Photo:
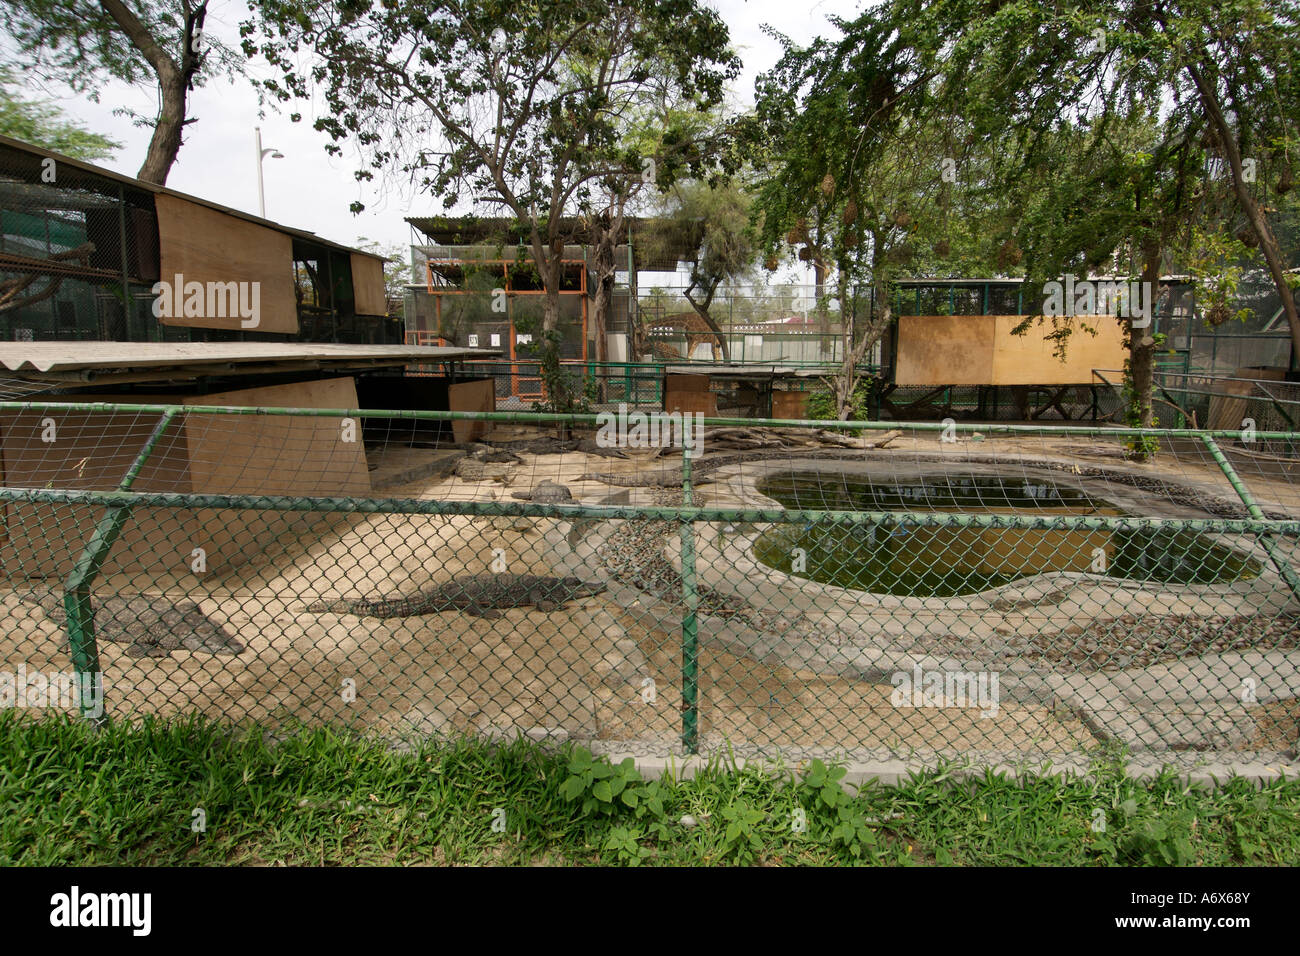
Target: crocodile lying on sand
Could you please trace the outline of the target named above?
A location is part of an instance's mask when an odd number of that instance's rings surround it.
[[[533,606],[542,611],[554,610],[573,600],[598,594],[606,590],[606,584],[596,581],[584,581],[576,577],[556,577],[522,574],[489,573],[457,578],[409,597],[380,600],[347,601],[343,600],[317,602],[306,608],[308,612],[356,615],[362,617],[388,618],[426,615],[451,610],[462,610],[470,614],[490,618],[499,617],[501,608]]]
[[[770,460],[813,458],[820,460],[862,460],[865,451],[856,449],[847,451],[818,449],[765,449],[692,461],[691,479],[693,484],[702,484],[714,481],[709,473],[728,466]],[[578,480],[592,480],[615,486],[628,487],[680,487],[683,482],[681,467],[666,469],[661,468],[617,474],[601,472],[582,474]]]

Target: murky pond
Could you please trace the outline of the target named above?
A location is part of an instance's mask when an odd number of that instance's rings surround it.
[[[960,528],[927,528],[899,518],[861,526],[819,524],[774,526],[755,543],[754,556],[767,566],[823,583],[881,593],[918,596],[948,596],[974,593],[1047,571],[1082,571],[1141,581],[1211,584],[1251,578],[1259,574],[1259,565],[1249,557],[1196,532],[1147,529],[1129,531]],[[805,510],[1116,516],[1124,513],[1115,506],[1080,489],[1035,478],[976,475],[935,475],[888,481],[806,472],[773,476],[759,483],[759,491],[789,508]]]

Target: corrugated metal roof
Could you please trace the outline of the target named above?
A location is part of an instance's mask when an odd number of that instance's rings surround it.
[[[0,342],[0,364],[12,372],[28,371],[49,372],[195,366],[199,365],[286,362],[345,364],[354,362],[397,365],[441,362],[472,358],[488,358],[501,354],[500,350],[426,346],[256,342],[204,343],[167,343],[72,341],[68,342]]]

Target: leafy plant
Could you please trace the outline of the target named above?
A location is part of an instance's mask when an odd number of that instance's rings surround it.
[[[818,390],[810,394],[807,407],[807,417],[811,420],[838,420],[835,394],[828,390]],[[850,419],[857,421],[865,421],[869,419],[871,399],[874,385],[874,379],[864,378],[858,382],[853,391],[850,409]]]
[[[737,862],[744,863],[750,862],[763,850],[764,841],[758,829],[759,825],[766,819],[767,815],[764,811],[750,806],[746,800],[738,799],[733,803],[722,808],[720,813],[726,824],[723,835],[723,851],[732,854]]]
[[[876,833],[869,822],[863,807],[844,790],[841,783],[848,771],[842,766],[828,766],[818,759],[813,759],[801,780],[801,787],[811,794],[813,811],[831,815],[829,838],[833,845],[845,849],[855,858],[873,854],[878,842]]]
[[[611,828],[608,836],[603,845],[604,850],[615,852],[619,861],[630,866],[639,866],[642,861],[651,855],[652,851],[640,844],[643,834],[639,827],[630,827],[616,826]]]
[[[628,758],[616,765],[603,758],[595,758],[586,748],[575,748],[568,764],[568,776],[561,786],[561,794],[567,800],[573,802],[580,800],[582,813],[611,815],[619,812],[625,808],[635,810],[640,803],[642,795],[640,785],[643,781],[632,759]]]

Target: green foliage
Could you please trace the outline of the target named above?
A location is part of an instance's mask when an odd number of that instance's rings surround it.
[[[1106,815],[1106,829],[1096,838],[1096,850],[1112,856],[1117,862],[1129,865],[1158,866],[1188,866],[1195,863],[1196,855],[1191,842],[1196,826],[1196,814],[1187,807],[1161,813],[1148,805],[1139,806],[1138,800],[1130,797],[1112,807]]]
[[[584,0],[539,4],[526,0],[485,4],[475,0],[403,0],[343,7],[306,0],[270,0],[253,7],[254,19],[243,26],[245,52],[266,58],[277,75],[265,80],[264,90],[278,101],[317,96],[326,105],[314,125],[332,138],[326,149],[335,155],[354,145],[362,159],[356,178],[371,182],[384,170],[399,171],[451,208],[459,203],[502,210],[522,230],[529,253],[552,294],[566,242],[577,241],[570,216],[599,205],[598,198],[646,176],[636,137],[626,137],[630,117],[642,116],[650,104],[666,102],[679,109],[709,110],[722,102],[726,82],[737,75],[740,61],[728,48],[728,30],[718,14],[694,0]],[[572,394],[547,358],[551,405],[568,409]],[[676,172],[702,163],[700,155],[664,161],[656,179],[662,186]],[[544,329],[551,332],[560,321],[553,297],[546,296]]]
[[[638,866],[653,853],[650,849],[641,845],[644,835],[641,829],[637,827],[614,826],[610,830],[602,849],[615,853],[617,860],[629,866]]]
[[[534,411],[562,414],[590,413],[591,407],[592,383],[564,367],[560,358],[561,333],[557,330],[537,331],[536,321],[517,321],[516,328],[534,335],[533,343],[520,347],[521,354],[536,355],[545,398],[533,403]]]
[[[582,814],[615,814],[625,810],[635,811],[641,801],[643,780],[630,757],[617,765],[612,765],[605,759],[596,759],[588,750],[579,747],[574,749],[568,764],[568,775],[561,786],[561,793],[567,801],[580,801]]]
[[[97,160],[111,157],[114,151],[121,148],[121,144],[103,135],[92,132],[79,123],[66,118],[62,110],[52,103],[24,97],[13,88],[15,81],[12,71],[0,68],[0,134],[82,160]]]
[[[725,822],[722,844],[724,852],[738,863],[743,864],[752,862],[763,849],[765,841],[758,827],[767,820],[767,814],[761,809],[752,806],[744,799],[738,799],[735,803],[722,807],[719,813]]]
[[[634,769],[577,751],[553,755],[524,740],[506,744],[466,740],[424,743],[408,752],[341,730],[223,726],[200,718],[107,723],[100,729],[61,716],[35,721],[11,709],[0,715],[0,863],[7,865],[411,864],[424,863],[696,865],[741,862],[781,865],[908,864],[918,862],[960,865],[1300,865],[1300,783],[1233,779],[1216,789],[1192,787],[1172,772],[1146,781],[1128,777],[1120,759],[1099,760],[1086,777],[973,775],[959,781],[953,766],[937,766],[890,787],[870,784],[851,794],[843,789],[844,769],[812,761],[801,776],[713,761],[689,779],[640,780]],[[789,823],[795,810],[806,810],[807,828],[799,833]],[[206,810],[206,832],[190,828],[196,807]],[[507,815],[505,833],[490,826],[498,808]]]
[[[838,420],[838,411],[834,393],[828,390],[822,389],[811,393],[808,400],[807,417],[811,420]],[[872,396],[875,385],[874,379],[864,377],[856,384],[851,401],[850,421],[869,421]]]
[[[179,149],[183,124],[191,120],[188,111],[189,93],[214,76],[234,77],[243,73],[245,60],[204,29],[208,0],[140,0],[110,4],[93,0],[6,0],[0,3],[0,31],[6,33],[17,69],[32,72],[36,77],[64,84],[98,102],[101,91],[111,80],[158,90],[159,111],[142,114],[120,105],[113,112],[134,118],[137,124],[154,128],[154,135],[140,172],[141,178],[163,183]]]

